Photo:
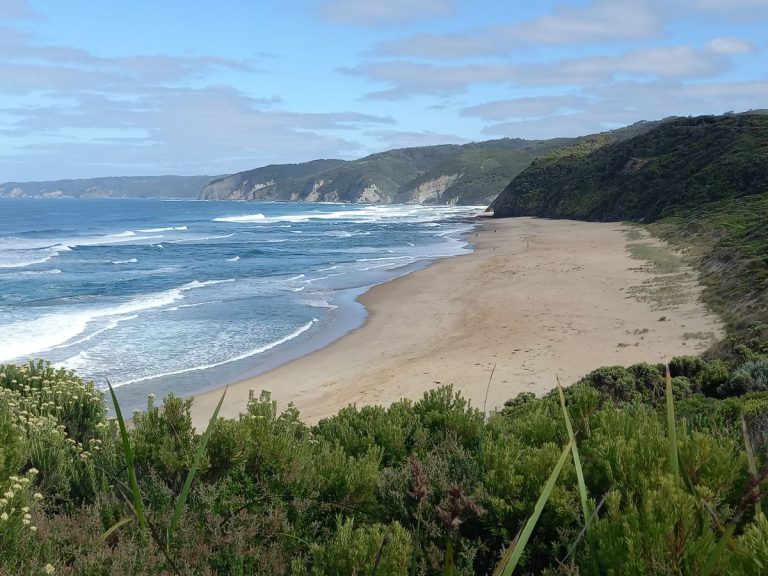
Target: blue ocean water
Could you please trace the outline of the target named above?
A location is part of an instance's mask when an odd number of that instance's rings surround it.
[[[480,207],[371,206],[366,205],[132,200],[0,199],[0,363],[41,357],[68,368],[104,387],[108,377],[128,409],[143,407],[147,392],[189,394],[228,383],[273,367],[286,360],[322,346],[363,322],[364,312],[354,298],[373,285],[389,280],[436,259],[469,251],[461,235],[473,228],[466,218],[477,213]]]

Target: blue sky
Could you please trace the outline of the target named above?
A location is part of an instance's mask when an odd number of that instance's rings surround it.
[[[768,0],[620,0],[509,2],[482,0],[284,0],[280,2],[144,0],[0,0],[0,182],[121,175],[224,174],[272,163],[299,162],[317,158],[353,158],[396,147],[475,141],[504,137],[543,138],[589,134],[647,119],[768,107]]]

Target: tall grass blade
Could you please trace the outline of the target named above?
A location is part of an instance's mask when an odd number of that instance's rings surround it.
[[[736,523],[729,523],[724,534],[722,535],[715,548],[710,554],[701,572],[701,576],[710,576],[710,575],[716,567],[728,542],[732,536],[736,528]]]
[[[142,503],[140,490],[138,486],[132,450],[127,433],[124,419],[117,399],[110,381],[106,379],[114,406],[118,423],[123,452],[125,457],[128,470],[129,480],[129,485],[132,493],[134,504],[134,511],[139,522],[140,527],[143,531],[147,529],[147,523]]]
[[[575,467],[581,503],[584,519],[584,525],[587,526],[590,515],[587,490],[586,489],[583,471],[575,436],[565,401],[564,393],[559,379],[556,375],[557,380],[559,396],[569,438],[572,445],[572,454]]]
[[[749,437],[747,426],[743,415],[742,413],[741,418],[742,433],[743,435],[750,473],[754,480],[757,480],[758,474],[755,457],[750,438]],[[755,502],[755,509],[758,514],[762,512],[761,503],[759,499]]]
[[[455,565],[454,558],[454,551],[453,542],[449,539],[447,543],[444,570],[444,576],[454,576],[454,569]]]
[[[209,438],[216,423],[220,409],[227,392],[227,388],[225,388],[217,405],[211,417],[208,425],[201,439],[194,456],[192,465],[188,473],[180,494],[177,500],[173,517],[166,533],[166,549],[170,551],[171,542],[174,534],[179,522],[195,476],[197,474],[202,456],[205,451]]]
[[[572,446],[572,440],[565,447],[557,463],[545,485],[536,503],[533,514],[528,519],[518,539],[510,545],[511,551],[508,556],[506,551],[502,559],[503,567],[499,573],[498,566],[495,573],[504,576],[510,576],[516,567],[539,518],[554,488],[556,482],[564,465]]]
[[[113,533],[124,525],[132,521],[134,518],[129,516],[119,521],[108,529],[101,537],[102,541],[106,541]]]
[[[562,567],[572,555],[582,538],[585,536],[590,525],[594,521],[605,502],[607,497],[614,489],[612,486],[603,496],[591,514],[588,521],[577,536],[577,537],[570,547],[566,555],[563,559],[558,561],[558,564]]]
[[[665,380],[666,396],[667,435],[669,455],[669,463],[671,472],[677,481],[680,477],[678,450],[678,443],[676,431],[676,424],[674,406],[674,400],[672,392],[672,386],[669,365],[666,364]]]

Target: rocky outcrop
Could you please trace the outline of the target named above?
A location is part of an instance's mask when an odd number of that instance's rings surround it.
[[[357,202],[362,203],[378,204],[383,202],[384,198],[375,184],[371,184],[363,188],[360,194],[357,199]]]
[[[409,204],[446,204],[455,203],[456,198],[450,199],[442,197],[446,191],[461,176],[458,174],[446,174],[420,184],[414,189],[405,192],[407,199],[404,201]]]

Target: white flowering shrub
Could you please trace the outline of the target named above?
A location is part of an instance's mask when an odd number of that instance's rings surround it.
[[[91,500],[108,479],[104,477],[117,465],[114,441],[114,424],[108,421],[102,392],[96,390],[92,382],[85,382],[69,370],[55,369],[47,361],[30,362],[25,365],[0,365],[0,412],[7,420],[5,428],[0,421],[0,437],[6,435],[13,438],[14,452],[8,457],[0,456],[0,472],[7,474],[21,473],[30,468],[37,468],[40,472],[36,479],[36,486],[44,493],[50,495],[50,504],[60,507],[68,504]]]
[[[12,475],[0,478],[0,565],[9,564],[8,560],[21,553],[26,549],[29,540],[34,537],[37,528],[33,520],[33,509],[37,507],[43,499],[42,493],[35,491],[34,485],[38,471],[32,467],[25,475]]]

